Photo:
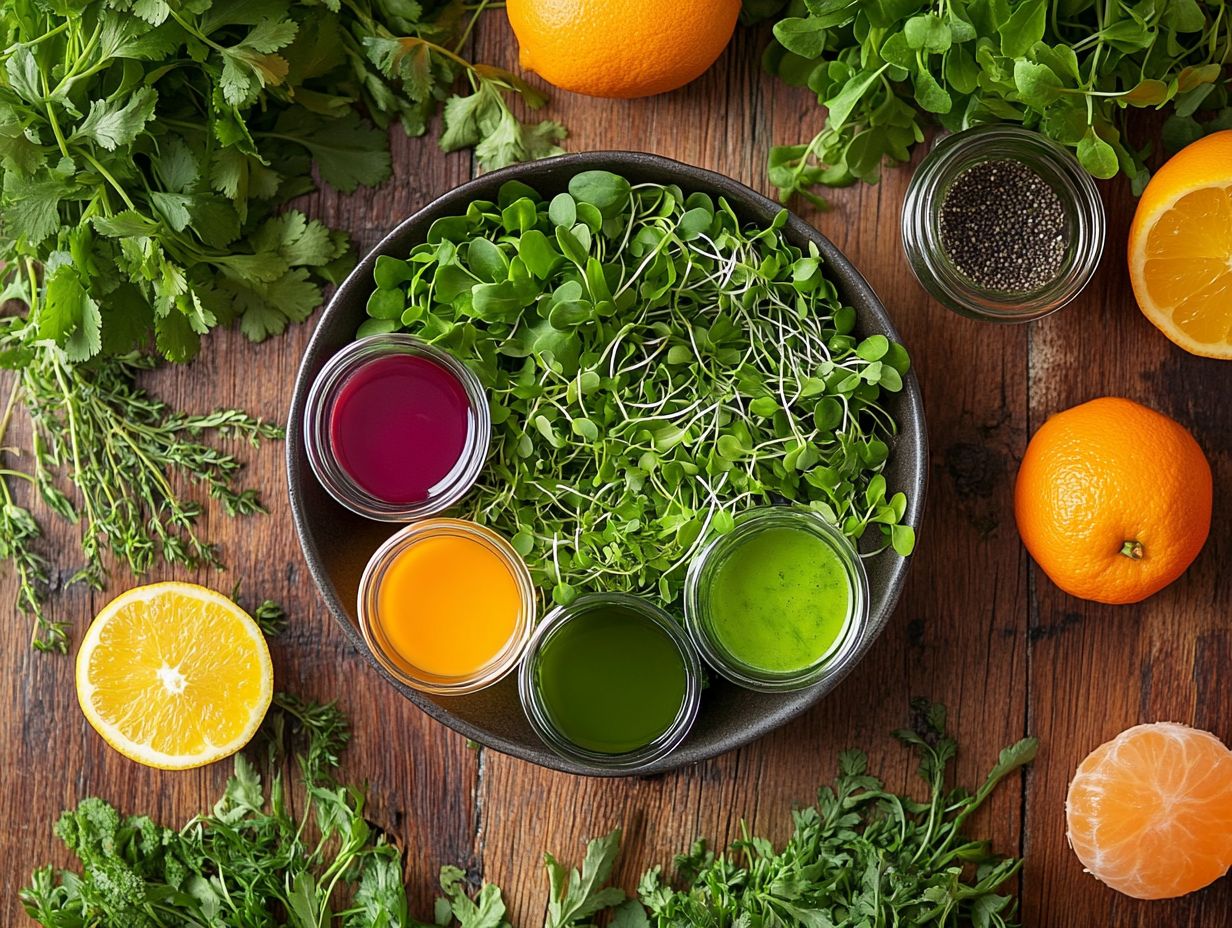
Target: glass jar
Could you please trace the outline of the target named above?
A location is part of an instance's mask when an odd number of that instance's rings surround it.
[[[523,708],[533,730],[550,749],[566,759],[609,770],[632,773],[673,752],[685,740],[699,711],[702,685],[702,666],[691,641],[677,621],[653,604],[630,594],[605,593],[580,596],[569,605],[556,607],[543,618],[528,645],[519,674],[519,692]],[[630,668],[622,665],[621,654],[640,662],[634,670],[652,678],[642,684],[663,680],[667,674],[656,674],[657,663],[667,651],[678,657],[683,671],[683,696],[674,718],[656,735],[629,749],[600,751],[594,744],[584,745],[578,729],[587,723],[577,721],[578,710],[569,724],[555,714],[553,706],[574,690],[606,699],[613,693],[628,696],[646,692],[633,677],[623,677],[618,681],[597,679],[605,672],[619,676]],[[623,649],[610,636],[610,627],[583,644],[577,636],[588,621],[602,621],[606,612],[609,622],[622,613],[633,620],[645,622],[655,637],[662,636],[654,647],[638,646],[632,638]],[[550,685],[540,677],[560,671],[561,666],[569,666],[574,673],[573,687],[559,684],[553,697],[544,695]],[[579,648],[605,646],[593,661],[602,667],[599,676],[589,672],[585,660],[568,661],[569,657],[577,657]],[[631,707],[618,700],[600,708],[627,720]],[[552,669],[552,650],[563,647],[556,670]],[[570,651],[569,637],[572,632],[574,640]]]
[[[1072,301],[1091,280],[1103,251],[1106,221],[1103,206],[1093,179],[1068,151],[1037,132],[1015,126],[986,125],[941,137],[913,174],[904,201],[901,219],[902,244],[910,267],[925,290],[946,307],[969,318],[1006,323],[1026,322],[1044,317]],[[941,207],[952,184],[964,172],[979,163],[1001,160],[1017,161],[1031,170],[1056,193],[1064,211],[1065,251],[1058,272],[1043,286],[1028,292],[1004,292],[983,287],[967,278],[955,265],[943,247],[940,226]]]
[[[687,629],[704,658],[718,673],[742,687],[764,692],[779,692],[803,689],[844,668],[853,657],[867,627],[869,615],[869,583],[857,550],[843,533],[815,511],[791,505],[771,505],[752,509],[736,519],[734,530],[710,539],[691,563],[685,580],[684,603]],[[766,533],[783,530],[799,531],[823,545],[834,557],[837,576],[842,577],[846,588],[846,608],[841,627],[823,652],[805,665],[789,669],[767,669],[735,654],[725,640],[716,617],[724,607],[718,581],[725,566],[756,571],[748,544]],[[773,596],[773,575],[789,568],[785,561],[780,565],[769,564],[766,575],[772,579],[764,595]],[[804,640],[802,635],[771,634],[777,640]],[[784,549],[783,544],[772,545],[777,558]]]
[[[374,658],[392,676],[415,689],[439,695],[464,695],[497,683],[517,667],[533,631],[537,608],[537,593],[526,564],[508,541],[487,527],[465,520],[438,518],[412,523],[395,532],[371,557],[361,577],[357,598],[360,630]],[[415,548],[439,539],[476,546],[470,556],[484,559],[490,570],[493,560],[507,571],[516,589],[516,613],[505,641],[490,657],[463,671],[445,672],[416,664],[399,646],[391,626],[398,622],[398,606],[382,594],[382,586],[389,581],[413,593],[412,608],[439,609],[440,597],[427,598],[422,584],[411,590],[412,576],[396,576],[397,562]],[[464,603],[458,614],[480,617],[480,621],[491,619],[491,583],[476,583],[477,572],[462,565],[457,572],[462,582],[455,585],[461,597],[470,597],[474,602]],[[448,624],[447,635],[468,647],[474,647],[477,631],[447,620],[433,624]],[[446,584],[451,579],[438,572],[432,578]],[[486,598],[475,600],[477,594]]]
[[[305,404],[304,432],[307,457],[315,476],[331,496],[344,507],[370,519],[394,522],[410,521],[435,515],[454,505],[475,483],[486,459],[492,433],[489,405],[484,389],[470,369],[448,353],[407,334],[393,333],[367,337],[350,343],[328,361],[315,379]],[[342,462],[335,441],[335,413],[350,384],[359,382],[356,378],[380,360],[397,357],[419,358],[427,361],[446,376],[445,383],[456,383],[464,398],[465,420],[459,455],[448,470],[427,489],[422,498],[390,500],[363,486]],[[414,453],[407,447],[397,448],[395,436],[377,435],[377,440],[390,442],[390,456]],[[405,398],[388,396],[391,405]],[[431,447],[428,441],[419,445]]]

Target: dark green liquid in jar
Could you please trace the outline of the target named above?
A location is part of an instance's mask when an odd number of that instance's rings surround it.
[[[647,746],[666,733],[675,723],[685,699],[687,687],[685,660],[678,645],[653,619],[618,603],[604,603],[577,615],[552,632],[537,656],[535,680],[542,704],[553,727],[562,737],[585,750],[610,755],[625,754]]]

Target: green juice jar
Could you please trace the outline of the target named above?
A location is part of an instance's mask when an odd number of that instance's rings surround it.
[[[751,511],[736,520],[735,529],[710,541],[690,565],[685,588],[685,615],[689,632],[706,661],[730,681],[751,689],[770,692],[802,689],[841,669],[861,639],[868,619],[868,582],[857,551],[839,530],[814,511],[792,506],[766,506]]]
[[[696,716],[700,702],[701,662],[691,641],[679,623],[657,607],[634,596],[622,594],[590,594],[549,612],[538,626],[528,646],[519,674],[519,696],[531,727],[550,748],[565,758],[615,771],[634,772],[671,752],[683,742]]]

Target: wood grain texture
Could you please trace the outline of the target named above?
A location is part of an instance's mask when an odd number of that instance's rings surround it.
[[[219,516],[206,526],[224,545],[229,574],[187,578],[286,602],[295,621],[273,645],[279,686],[311,697],[339,699],[357,730],[346,764],[350,777],[371,781],[373,817],[403,843],[417,914],[427,916],[437,868],[448,861],[505,887],[517,924],[534,926],[544,910],[543,849],[575,863],[585,838],[621,824],[627,840],[619,878],[630,889],[645,866],[666,862],[701,834],[721,843],[737,835],[741,822],[780,841],[789,830],[789,809],[831,778],[840,749],[867,747],[874,769],[896,790],[915,783],[914,761],[887,733],[904,722],[912,695],[945,702],[963,748],[957,770],[965,784],[981,778],[1000,748],[1030,731],[1043,739],[1035,770],[1001,790],[973,827],[1005,852],[1028,854],[1021,886],[1025,923],[1036,928],[1232,926],[1232,883],[1177,903],[1133,904],[1086,877],[1064,842],[1063,800],[1071,770],[1088,751],[1130,724],[1167,717],[1232,736],[1232,691],[1227,684],[1232,589],[1218,574],[1232,553],[1230,502],[1217,492],[1216,526],[1209,547],[1182,581],[1145,605],[1113,609],[1075,601],[1057,592],[1028,561],[1012,523],[1012,481],[1026,441],[1048,414],[1099,394],[1124,394],[1159,408],[1191,426],[1212,459],[1218,488],[1232,480],[1232,382],[1223,368],[1173,349],[1134,309],[1119,252],[1133,203],[1122,183],[1108,185],[1111,245],[1101,276],[1076,305],[1032,327],[996,327],[959,319],[928,299],[910,275],[898,243],[898,214],[909,170],[889,170],[881,184],[834,191],[832,211],[804,213],[860,267],[887,305],[912,353],[923,387],[932,444],[928,508],[913,569],[897,613],[859,671],[811,713],[749,747],[680,773],[648,780],[600,781],[552,773],[465,743],[412,708],[370,670],[333,627],[306,574],[285,503],[281,447],[270,446],[251,456],[251,476],[272,506],[272,514],[236,523]],[[75,703],[71,660],[31,653],[24,619],[12,615],[0,628],[0,773],[0,854],[9,862],[0,924],[24,924],[13,894],[36,862],[68,862],[49,831],[58,810],[90,793],[175,824],[214,801],[228,765],[178,775],[140,769],[109,750],[86,725]],[[821,116],[810,96],[763,76],[758,63],[765,33],[741,31],[715,69],[682,91],[643,101],[602,101],[557,93],[545,114],[570,127],[569,150],[642,149],[721,171],[769,193],[763,169],[769,145],[809,137]],[[293,375],[310,332],[306,325],[271,344],[252,347],[231,332],[207,340],[205,355],[189,368],[160,371],[150,385],[185,409],[237,404],[274,418],[285,417]],[[441,155],[431,139],[409,140],[394,132],[395,181],[345,198],[326,190],[304,203],[315,216],[351,230],[365,248],[405,215],[474,172],[467,155]],[[502,14],[487,14],[475,38],[479,57],[514,66],[516,51]],[[56,598],[54,608],[74,623],[75,638],[107,597],[72,588]],[[74,553],[69,530],[59,525],[51,535],[52,550]],[[0,576],[0,604],[11,613],[13,582]],[[129,585],[119,576],[109,594]]]

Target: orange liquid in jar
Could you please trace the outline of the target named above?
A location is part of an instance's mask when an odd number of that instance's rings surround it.
[[[393,652],[387,656],[421,673],[444,677],[473,676],[501,652],[515,632],[522,601],[518,585],[506,561],[477,539],[445,535],[422,539],[401,552],[383,574],[377,594],[376,621]]]

